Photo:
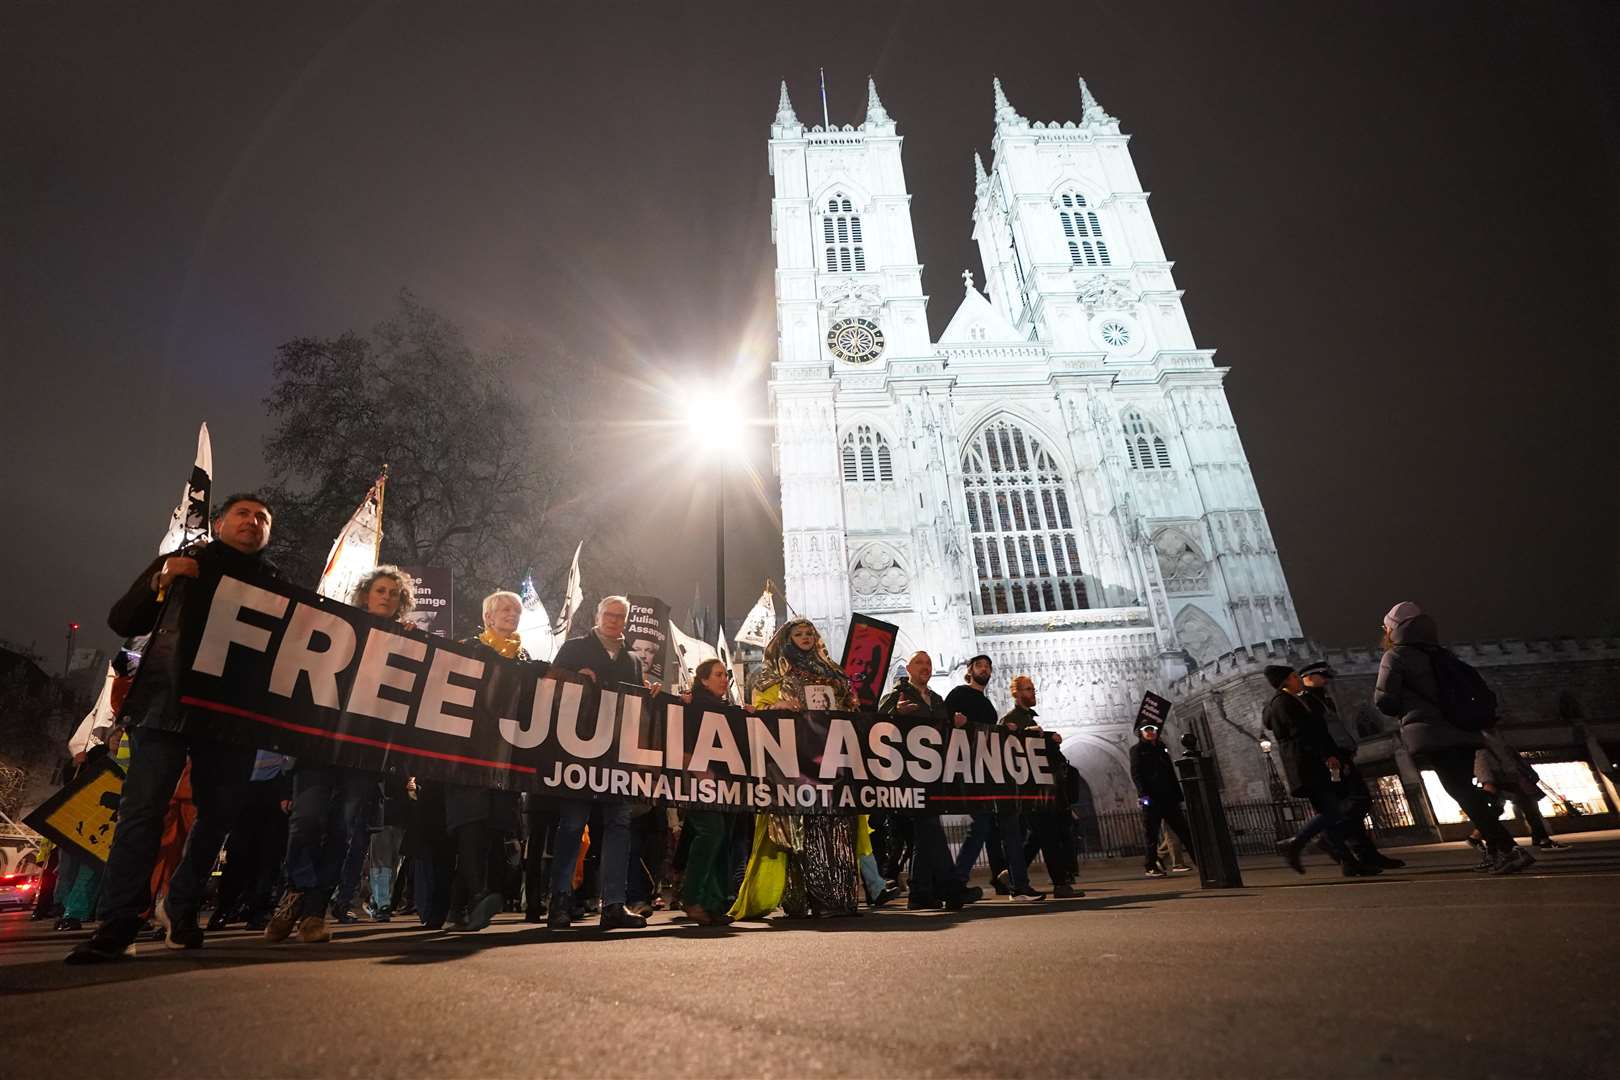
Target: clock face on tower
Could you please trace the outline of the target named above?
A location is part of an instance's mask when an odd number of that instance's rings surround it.
[[[884,335],[876,323],[864,318],[847,318],[834,323],[829,329],[827,340],[829,350],[838,358],[851,363],[866,363],[877,359],[884,349]]]

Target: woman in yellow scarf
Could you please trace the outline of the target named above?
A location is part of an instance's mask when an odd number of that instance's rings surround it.
[[[871,850],[866,817],[774,814],[757,815],[753,846],[741,888],[729,916],[741,919],[760,919],[780,907],[791,917],[855,914],[858,849]],[[795,619],[781,626],[765,649],[763,664],[750,683],[750,701],[754,708],[855,710],[856,702],[846,676],[830,658],[817,628],[808,619]]]

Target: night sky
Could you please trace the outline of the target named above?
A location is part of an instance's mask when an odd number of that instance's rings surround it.
[[[106,646],[105,610],[153,552],[190,465],[199,420],[213,429],[217,494],[259,484],[271,354],[287,338],[370,329],[406,287],[484,342],[513,338],[591,358],[625,410],[580,424],[603,457],[596,497],[622,505],[631,546],[646,558],[638,581],[684,610],[697,580],[712,593],[712,479],[634,469],[665,388],[735,371],[751,412],[763,416],[774,329],[766,139],[783,77],[805,122],[818,121],[817,67],[825,66],[833,122],[860,123],[869,72],[901,132],[934,335],[955,311],[964,266],[983,281],[971,235],[972,151],[990,148],[993,73],[1029,119],[1079,119],[1078,73],[1125,129],[1199,344],[1232,369],[1227,388],[1307,634],[1328,643],[1367,644],[1392,601],[1418,598],[1457,639],[1620,633],[1616,395],[1620,354],[1619,10],[1611,4],[969,4],[646,5],[460,4],[17,3],[0,13],[3,221],[0,558],[8,568],[0,636],[59,659],[66,622],[79,619]],[[750,455],[767,500],[733,479],[728,595],[734,617],[782,566],[766,433],[756,428]]]

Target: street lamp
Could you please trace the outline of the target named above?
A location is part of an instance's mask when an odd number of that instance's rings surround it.
[[[742,417],[733,400],[729,388],[721,384],[715,384],[707,388],[689,392],[683,406],[684,422],[700,457],[714,462],[718,467],[718,481],[716,489],[716,620],[719,630],[723,633],[726,609],[725,598],[724,514],[725,510],[724,490],[727,458],[738,453],[742,443]]]
[[[64,678],[70,673],[72,659],[77,633],[80,628],[79,622],[70,622],[68,626],[66,655],[64,665]]]

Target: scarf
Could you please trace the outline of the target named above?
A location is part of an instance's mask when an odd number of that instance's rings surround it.
[[[492,628],[487,628],[477,636],[476,640],[495,651],[504,658],[511,659],[516,657],[522,646],[520,635],[504,636]]]

